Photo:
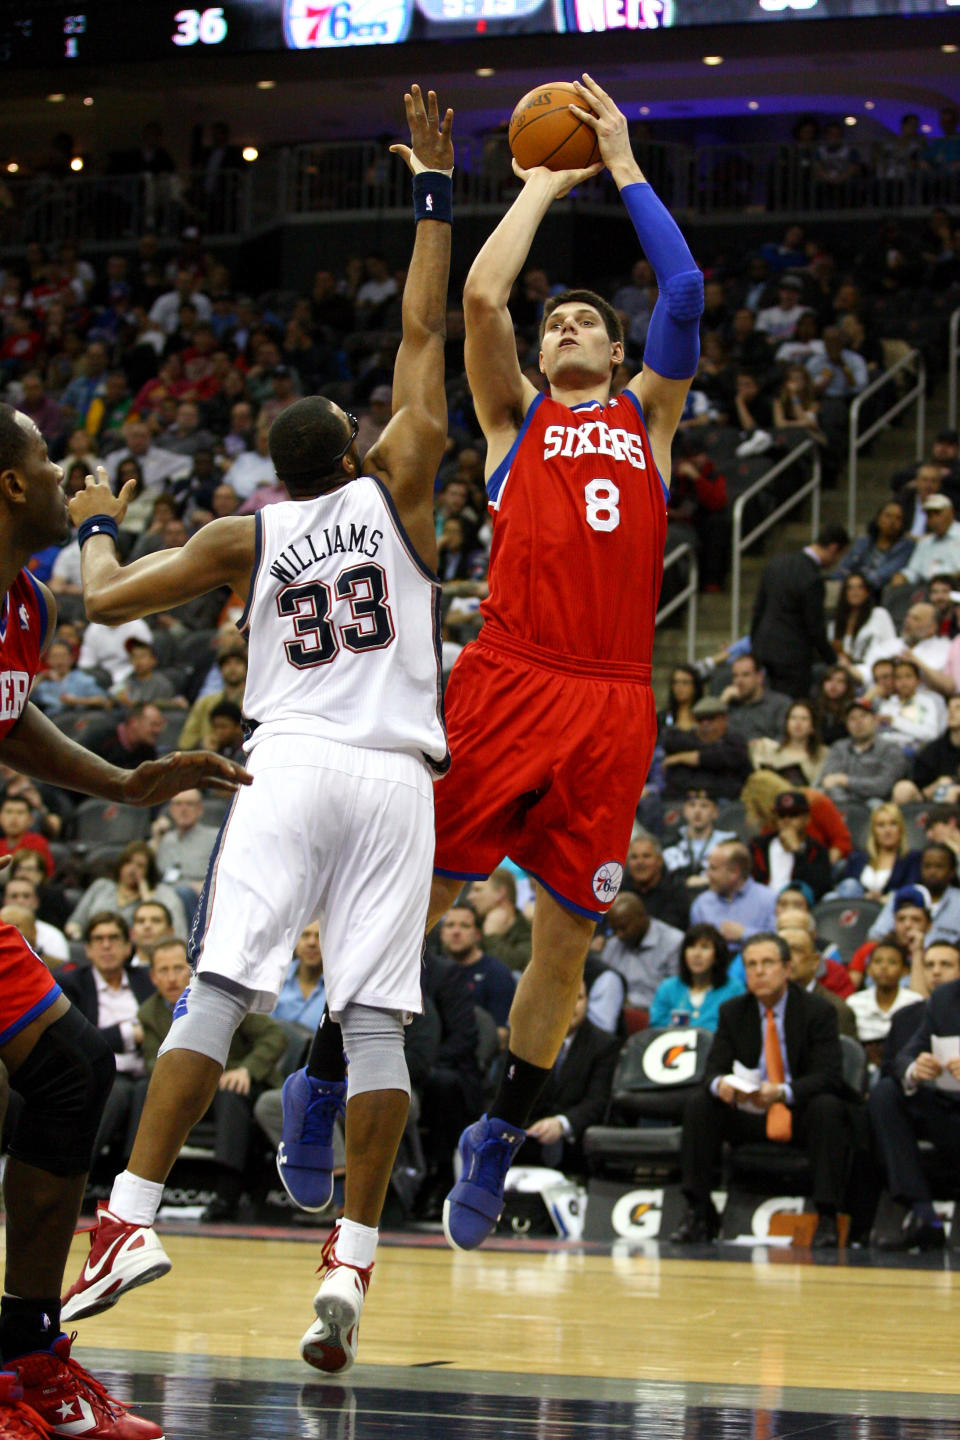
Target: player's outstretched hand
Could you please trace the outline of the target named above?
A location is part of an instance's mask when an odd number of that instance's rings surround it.
[[[525,184],[536,177],[552,186],[554,199],[563,198],[576,186],[597,175],[605,168],[602,162],[580,169],[552,170],[544,166],[539,166],[525,169],[514,159],[512,163],[513,171]]]
[[[398,143],[390,146],[391,153],[401,155],[413,173],[425,170],[448,170],[454,166],[454,152],[452,140],[453,110],[448,107],[441,123],[437,96],[433,90],[428,91],[426,107],[419,86],[414,84],[404,96],[405,111],[411,137],[411,147]]]
[[[127,774],[123,784],[122,802],[138,806],[151,806],[163,803],[182,791],[203,786],[219,792],[232,793],[242,785],[251,784],[253,778],[245,768],[215,753],[204,751],[171,752],[157,760],[145,762]]]
[[[96,466],[94,476],[87,475],[84,489],[76,493],[69,502],[68,509],[71,522],[76,528],[85,520],[97,515],[110,515],[119,526],[123,522],[129,502],[133,499],[137,482],[133,478],[125,484],[118,495],[113,494],[107,471],[104,466]]]
[[[619,162],[634,162],[626,118],[609,95],[585,72],[581,81],[574,81],[574,86],[584,102],[582,106],[571,104],[570,111],[595,131],[601,155],[606,166],[611,169]]]

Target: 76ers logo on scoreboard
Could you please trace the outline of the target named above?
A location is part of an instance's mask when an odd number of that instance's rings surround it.
[[[597,900],[604,905],[611,904],[618,894],[623,878],[623,866],[617,862],[606,862],[595,871],[592,881],[593,892]]]
[[[301,49],[363,44],[391,44],[406,38],[410,25],[413,0],[337,0],[336,4],[327,0],[284,0],[284,35],[289,48]]]

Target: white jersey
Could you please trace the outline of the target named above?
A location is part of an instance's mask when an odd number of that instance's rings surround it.
[[[439,629],[440,583],[412,548],[386,487],[374,477],[361,477],[327,494],[303,501],[288,501],[265,507],[256,514],[256,555],[249,598],[238,627],[247,633],[249,650],[243,712],[252,730],[246,749],[273,735],[314,736],[353,746],[416,755],[440,773],[450,764],[442,711]]]

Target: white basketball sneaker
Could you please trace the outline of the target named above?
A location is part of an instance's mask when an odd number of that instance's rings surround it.
[[[97,1207],[97,1222],[90,1234],[90,1251],[77,1280],[64,1297],[60,1318],[65,1322],[73,1322],[99,1313],[113,1306],[123,1293],[165,1275],[173,1266],[153,1228],[128,1223],[116,1218],[102,1202]]]
[[[314,1308],[318,1318],[301,1339],[300,1350],[302,1358],[314,1368],[330,1374],[343,1373],[351,1367],[356,1359],[360,1316],[374,1266],[359,1268],[339,1261],[335,1254],[337,1231],[335,1227],[324,1246],[319,1273],[326,1272],[314,1299]]]

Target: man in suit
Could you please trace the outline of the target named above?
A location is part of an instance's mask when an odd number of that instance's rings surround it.
[[[786,941],[771,932],[760,932],[745,943],[742,953],[748,993],[727,1001],[719,1010],[719,1023],[708,1058],[704,1087],[689,1099],[684,1114],[682,1148],[682,1185],[689,1209],[672,1239],[679,1243],[699,1243],[715,1239],[721,1222],[709,1196],[724,1143],[756,1143],[769,1139],[805,1148],[813,1171],[813,1196],[819,1217],[813,1243],[818,1250],[838,1246],[837,1217],[847,1179],[851,1149],[848,1117],[843,1098],[842,1058],[835,1010],[827,1002],[789,983],[790,951]],[[756,1090],[746,1094],[732,1084],[735,1062],[759,1073]]]
[[[797,553],[773,556],[763,571],[755,600],[751,624],[751,650],[765,669],[772,688],[796,698],[804,698],[809,694],[814,660],[818,658],[828,665],[835,663],[836,655],[827,633],[824,605],[824,574],[836,566],[849,545],[849,537],[843,525],[829,524],[821,528],[814,543]]]
[[[960,979],[939,985],[924,1005],[913,1007],[914,1031],[893,1062],[893,1075],[880,1078],[869,1096],[869,1112],[892,1199],[909,1207],[899,1235],[879,1241],[881,1248],[895,1250],[940,1248],[944,1242],[944,1228],[934,1209],[929,1182],[921,1166],[918,1143],[920,1139],[932,1140],[939,1159],[953,1175],[960,1173],[960,1093],[936,1085],[942,1075],[960,1083],[960,1057],[942,1061],[933,1054],[933,1037],[960,1036]],[[940,942],[929,950],[951,948],[960,957],[956,947]]]
[[[116,1149],[115,1159],[124,1162],[131,1152],[139,1114],[138,1095],[145,1073],[141,1046],[144,1034],[138,1019],[139,1006],[155,990],[147,970],[131,965],[130,931],[125,919],[117,913],[102,911],[91,916],[83,934],[88,965],[61,969],[57,976],[61,987],[78,1010],[99,1030],[116,1056],[116,1073],[99,1128],[94,1154],[98,1155],[106,1145]]]
[[[252,1139],[254,1103],[263,1090],[278,1087],[282,1079],[278,1068],[287,1046],[287,1034],[280,1024],[264,1014],[247,1014],[234,1034],[216,1095],[204,1120],[212,1118],[215,1126],[214,1159],[217,1168],[216,1195],[200,1217],[208,1223],[236,1219]],[[174,1007],[191,978],[185,941],[171,935],[156,940],[151,950],[151,994],[140,1007],[138,1016],[143,1035],[143,1054],[147,1076],[153,1071],[161,1046],[171,1027]],[[136,1119],[145,1097],[145,1086]]]
[[[953,942],[942,940],[934,940],[923,948],[919,965],[927,999],[942,985],[960,979],[960,948]],[[923,1012],[913,1012],[909,1006],[892,1014],[889,1031],[884,1042],[881,1066],[881,1076],[896,1078],[895,1064],[898,1056],[918,1026]]]
[[[609,1099],[620,1046],[620,1041],[587,1020],[588,997],[586,983],[582,981],[569,1029],[534,1111],[520,1159],[521,1164],[557,1167],[565,1172],[579,1173],[583,1170],[582,1137],[588,1126],[602,1123]]]

